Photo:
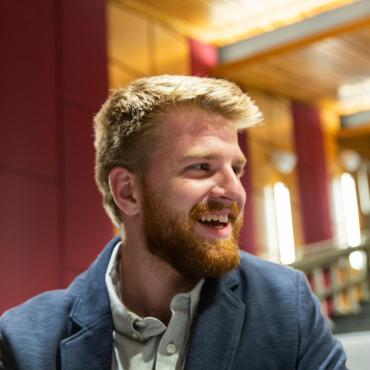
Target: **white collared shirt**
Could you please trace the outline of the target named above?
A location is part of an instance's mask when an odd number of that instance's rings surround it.
[[[120,298],[119,280],[118,273],[119,253],[121,246],[121,241],[114,248],[106,273],[105,279],[110,301],[114,328],[113,333],[112,370],[151,370],[155,369],[166,370],[180,370],[184,367],[191,324],[198,304],[200,292],[205,279],[200,280],[190,292],[176,294],[171,301],[171,318],[167,327],[158,318],[148,317],[143,318],[128,309],[123,303]]]

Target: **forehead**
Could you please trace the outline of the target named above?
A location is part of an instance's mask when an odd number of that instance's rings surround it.
[[[160,148],[152,155],[159,157],[164,156],[169,159],[176,159],[177,156],[181,156],[187,154],[210,151],[215,152],[220,151],[220,154],[242,157],[244,157],[239,147],[237,132],[234,122],[218,114],[205,112],[201,110],[188,111],[184,111],[173,112],[168,115],[161,124],[162,138]]]
[[[204,134],[207,132],[217,133],[223,135],[231,134],[232,137],[237,132],[233,121],[219,114],[208,112],[204,110],[194,108],[192,109],[180,108],[175,111],[168,114],[162,123],[163,130],[165,135],[164,138],[168,137],[173,138],[173,136],[191,136],[196,137]]]

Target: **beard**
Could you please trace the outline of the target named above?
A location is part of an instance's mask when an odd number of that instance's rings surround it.
[[[232,236],[226,239],[210,240],[195,233],[194,227],[200,216],[215,211],[219,211],[227,208],[221,203],[213,201],[206,204],[195,205],[189,214],[177,212],[167,207],[144,185],[143,199],[144,225],[144,232],[148,249],[153,254],[169,264],[177,271],[188,278],[219,277],[240,265],[240,257],[238,245],[238,238],[243,222],[243,217],[235,202],[227,209],[231,209],[228,221],[232,223]]]

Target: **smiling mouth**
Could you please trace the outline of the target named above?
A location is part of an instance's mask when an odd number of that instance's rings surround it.
[[[209,214],[211,215],[202,215],[197,221],[205,226],[217,229],[221,229],[225,227],[229,224],[229,216],[227,215],[213,215]]]

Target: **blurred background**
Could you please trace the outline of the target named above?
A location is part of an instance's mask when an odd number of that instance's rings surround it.
[[[369,183],[370,161],[370,1],[322,0],[187,0],[2,0],[0,4],[1,21],[0,192],[0,313],[44,290],[66,287],[71,280],[88,266],[115,232],[103,210],[93,174],[92,118],[106,98],[110,89],[120,87],[139,77],[166,73],[222,77],[236,82],[251,95],[264,113],[265,123],[240,135],[240,144],[248,159],[248,167],[243,180],[248,198],[240,248],[264,258],[296,267],[304,271],[321,302],[323,311],[331,321],[335,333],[370,331],[369,278],[369,254],[370,202]],[[356,349],[370,339],[362,333],[356,335]]]

